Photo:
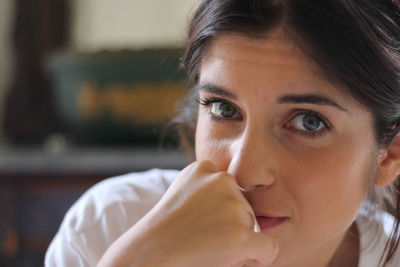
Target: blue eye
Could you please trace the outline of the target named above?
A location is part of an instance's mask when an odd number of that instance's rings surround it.
[[[232,105],[228,103],[224,102],[215,102],[211,104],[211,113],[217,116],[221,117],[230,118],[234,116],[237,112],[236,108]]]
[[[284,127],[295,132],[296,133],[306,137],[316,137],[322,135],[331,129],[331,128],[325,119],[320,115],[310,111],[306,111],[308,112],[303,112],[299,114],[292,118],[289,122],[284,125]]]
[[[326,127],[323,120],[319,117],[313,114],[309,114],[305,113],[307,114],[301,114],[297,116],[293,119],[294,126],[298,129],[304,131],[316,131],[320,130],[325,127]]]
[[[196,101],[200,104],[204,106],[211,106],[209,111],[212,116],[216,119],[227,119],[234,118],[240,116],[240,115],[236,107],[232,104],[224,100],[215,98],[211,98],[213,99],[207,99],[203,100],[199,99]]]

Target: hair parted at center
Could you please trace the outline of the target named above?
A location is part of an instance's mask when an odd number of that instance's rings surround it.
[[[267,38],[270,32],[279,27],[320,69],[327,79],[341,85],[340,88],[370,110],[374,120],[375,141],[377,149],[388,147],[399,131],[400,119],[400,0],[394,0],[228,0],[202,0],[191,21],[186,48],[182,61],[192,84],[196,84],[199,78],[201,62],[212,42],[216,37],[226,34],[236,34],[253,38]],[[386,188],[386,193],[372,198],[382,209],[392,213],[396,221],[381,260],[382,266],[388,265],[400,242],[399,224],[400,220],[400,181],[398,177],[395,182]],[[197,94],[195,86],[181,105],[180,113],[175,119],[184,145],[193,147],[198,105],[195,100]]]

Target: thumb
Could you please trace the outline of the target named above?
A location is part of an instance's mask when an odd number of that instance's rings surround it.
[[[244,252],[247,259],[252,261],[263,266],[268,266],[272,264],[276,258],[278,254],[279,250],[279,246],[278,242],[274,239],[262,233],[251,233],[249,240],[248,238],[248,243]]]

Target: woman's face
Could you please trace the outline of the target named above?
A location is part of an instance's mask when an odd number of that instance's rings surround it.
[[[374,172],[374,141],[372,117],[369,111],[347,94],[339,90],[322,76],[315,65],[295,46],[277,30],[266,39],[254,39],[231,35],[221,36],[215,39],[201,65],[199,88],[200,101],[196,134],[196,156],[198,160],[211,160],[219,171],[227,171],[235,178],[239,186],[246,190],[245,195],[257,215],[287,217],[283,223],[265,228],[262,233],[276,238],[280,245],[280,252],[274,266],[323,266],[336,250],[346,242],[344,238],[366,197],[369,187],[369,181]]]

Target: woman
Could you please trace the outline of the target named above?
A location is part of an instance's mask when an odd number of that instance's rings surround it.
[[[181,171],[157,170],[110,179],[91,189],[68,213],[46,256],[46,265],[87,266],[215,266],[341,266],[375,267],[380,266],[400,266],[399,229],[400,209],[399,205],[400,139],[398,135],[400,116],[400,6],[398,0],[203,0],[191,23],[184,64],[195,86],[192,93],[184,103],[180,119],[187,124],[180,133],[194,134],[196,161]]]

